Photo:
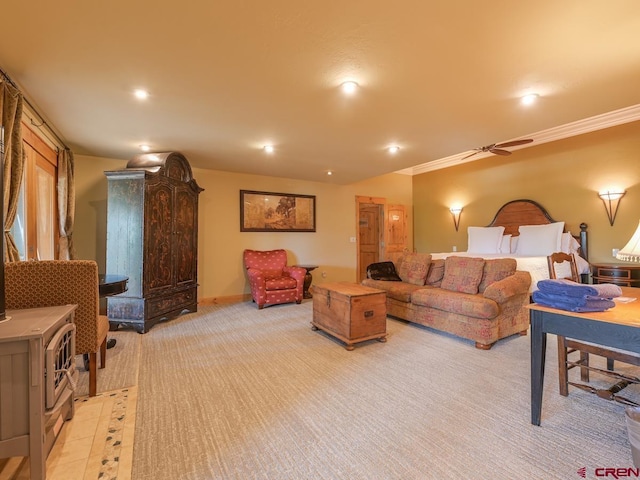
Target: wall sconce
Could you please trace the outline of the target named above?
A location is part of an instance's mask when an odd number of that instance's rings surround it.
[[[462,211],[462,207],[451,207],[450,209],[451,215],[452,213],[455,229],[457,231],[458,231],[460,220],[460,216]]]
[[[616,217],[620,199],[625,195],[626,191],[605,191],[603,192],[599,192],[598,195],[602,200],[604,204],[611,227],[613,226]]]

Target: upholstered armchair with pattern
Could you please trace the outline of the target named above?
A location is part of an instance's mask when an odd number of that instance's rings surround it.
[[[287,255],[285,249],[280,249],[268,251],[259,251],[246,249],[243,255],[244,263],[248,277],[253,300],[261,310],[265,305],[271,305],[295,302],[299,305],[303,298],[303,287],[306,270],[300,267],[287,266]]]
[[[76,328],[76,355],[89,354],[89,396],[95,396],[97,392],[97,352],[100,351],[101,368],[105,368],[106,356],[106,343],[109,326],[108,318],[99,314],[99,292],[98,267],[96,261],[82,260],[48,260],[5,263],[5,304],[7,309],[24,309],[73,304],[77,305],[74,317]]]

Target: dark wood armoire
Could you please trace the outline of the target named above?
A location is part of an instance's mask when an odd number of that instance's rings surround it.
[[[184,311],[197,312],[198,195],[202,190],[193,177],[191,168],[186,158],[179,152],[141,154],[130,161],[125,169],[105,172],[108,182],[106,266],[106,273],[129,276],[128,289],[125,293],[107,298],[107,312],[112,330],[120,325],[131,326],[141,333],[145,333],[158,321],[176,316]]]

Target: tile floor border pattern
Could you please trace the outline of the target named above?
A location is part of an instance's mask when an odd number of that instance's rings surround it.
[[[119,471],[123,437],[127,415],[127,408],[129,401],[129,388],[113,392],[103,393],[102,396],[113,398],[113,405],[104,445],[104,449],[100,469],[98,475],[98,479],[111,480],[117,480]],[[89,397],[76,398],[76,402],[88,401]],[[130,472],[129,472],[123,476],[130,479]]]
[[[95,397],[82,396],[75,399],[75,413],[72,419],[64,423],[63,428],[47,459],[46,475],[48,480],[69,480],[70,478],[88,480],[131,480],[134,435],[137,404],[137,387],[133,386],[109,392],[98,393]],[[29,480],[30,472],[28,457],[14,457],[0,463],[0,480]]]

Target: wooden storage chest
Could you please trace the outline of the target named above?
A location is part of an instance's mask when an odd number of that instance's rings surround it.
[[[354,350],[354,344],[377,338],[381,342],[386,342],[386,295],[384,291],[353,283],[342,282],[320,284],[313,287],[313,313],[312,330],[320,329],[346,343],[346,350]]]

